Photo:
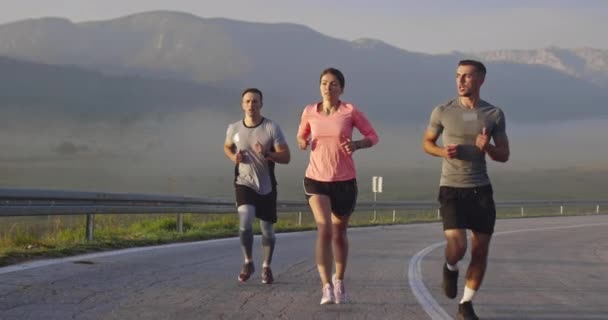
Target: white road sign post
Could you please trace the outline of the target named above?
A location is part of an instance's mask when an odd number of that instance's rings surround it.
[[[382,193],[383,180],[383,176],[373,176],[372,181],[372,189],[374,196],[374,214],[372,222],[373,221],[374,223],[377,219],[376,204],[377,197],[377,193]]]

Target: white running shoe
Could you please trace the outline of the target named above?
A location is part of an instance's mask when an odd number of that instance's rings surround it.
[[[332,286],[328,283],[323,287],[322,292],[323,293],[322,298],[320,302],[321,305],[330,304],[334,304],[335,302],[334,292]]]
[[[332,278],[333,285],[334,289],[335,303],[337,304],[341,304],[346,303],[347,299],[347,298],[344,286],[343,281],[336,278],[335,273]]]

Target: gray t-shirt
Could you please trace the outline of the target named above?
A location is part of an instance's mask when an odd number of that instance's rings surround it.
[[[249,187],[254,190],[259,194],[264,195],[272,192],[273,188],[276,184],[276,180],[274,174],[274,162],[266,160],[263,156],[257,153],[254,146],[258,142],[262,145],[264,154],[275,150],[278,145],[286,145],[286,140],[278,124],[264,117],[261,122],[255,127],[247,127],[243,120],[230,124],[227,129],[225,143],[227,145],[231,144],[235,146],[236,151],[243,151],[243,161],[236,165],[235,170],[235,183]]]
[[[506,137],[506,127],[504,114],[501,109],[480,99],[477,108],[469,109],[461,104],[458,97],[446,103],[435,107],[431,115],[428,129],[442,136],[443,145],[458,144],[458,158],[454,159],[443,158],[440,186],[459,187],[477,187],[491,184],[487,174],[485,154],[475,146],[477,135],[482,133],[483,127],[491,138]]]

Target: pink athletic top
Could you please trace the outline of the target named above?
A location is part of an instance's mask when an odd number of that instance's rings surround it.
[[[379,139],[376,132],[364,114],[356,107],[350,103],[340,102],[340,108],[330,116],[318,111],[319,103],[306,106],[302,114],[297,136],[310,140],[311,151],[309,164],[305,173],[306,177],[318,181],[329,182],[350,180],[356,178],[356,173],[352,154],[348,154],[340,145],[347,139],[352,139],[353,127],[357,128],[365,138],[376,144]]]

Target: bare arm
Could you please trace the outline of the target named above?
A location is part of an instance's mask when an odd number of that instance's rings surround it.
[[[287,144],[280,144],[275,146],[275,150],[274,152],[270,152],[266,155],[266,159],[267,159],[276,163],[284,164],[288,164],[290,161],[290,152],[289,148]]]
[[[488,143],[485,148],[485,151],[492,160],[499,162],[507,162],[510,156],[510,152],[509,143],[508,139],[506,135],[498,137],[494,137],[494,145]]]
[[[227,158],[233,162],[238,164],[238,163],[242,161],[242,155],[241,153],[236,151],[234,147],[234,144],[225,144],[224,147],[224,152]]]
[[[446,149],[437,145],[437,141],[439,137],[439,134],[427,129],[424,134],[422,143],[423,149],[427,154],[434,156],[443,158],[448,157],[448,153]]]

